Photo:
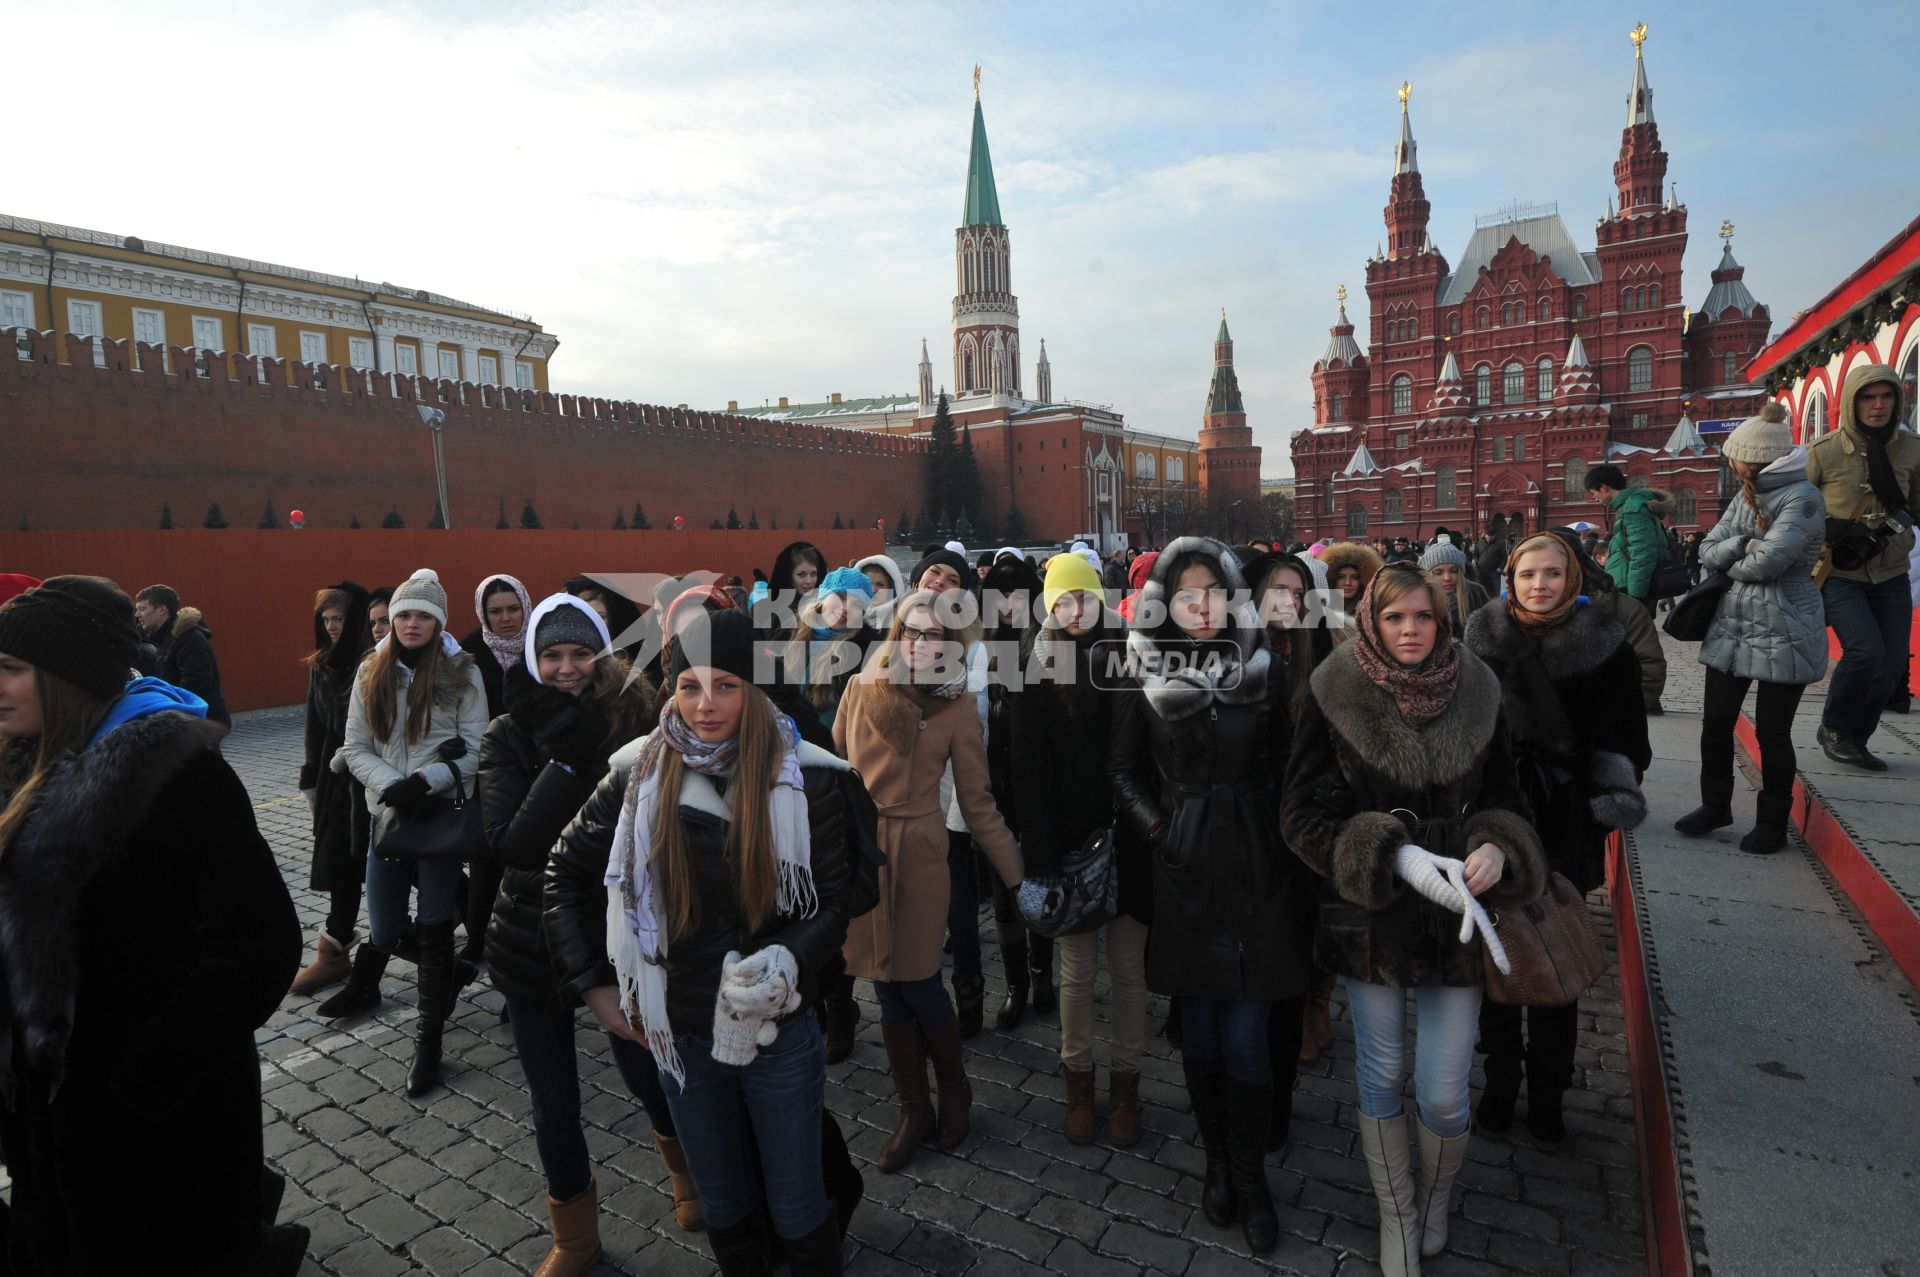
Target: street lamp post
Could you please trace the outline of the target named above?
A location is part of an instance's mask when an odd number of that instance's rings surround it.
[[[422,422],[431,432],[433,454],[436,472],[437,493],[443,528],[451,530],[451,516],[448,496],[443,444],[443,429],[446,416],[444,410],[426,405],[416,405],[416,410]]]

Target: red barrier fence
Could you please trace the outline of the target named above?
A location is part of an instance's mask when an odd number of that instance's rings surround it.
[[[818,546],[831,565],[883,551],[879,531],[764,531],[234,530],[182,529],[0,532],[0,571],[45,577],[73,573],[107,576],[131,594],[150,584],[165,583],[178,591],[185,605],[200,608],[212,632],[226,700],[233,710],[295,704],[306,697],[306,673],[300,661],[312,650],[312,606],[315,590],[346,578],[371,588],[395,585],[422,566],[435,569],[449,594],[448,630],[459,638],[476,626],[471,594],[485,575],[505,572],[521,579],[535,600],[560,588],[564,578],[587,573],[710,571],[741,576],[750,586],[754,566],[769,571],[781,547],[801,538]]]

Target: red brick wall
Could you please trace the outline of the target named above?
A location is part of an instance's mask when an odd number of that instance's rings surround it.
[[[0,328],[0,421],[9,454],[0,528],[155,528],[167,502],[177,525],[198,527],[215,501],[234,528],[254,528],[270,499],[280,519],[301,508],[310,528],[346,528],[354,515],[371,530],[394,508],[411,528],[425,528],[437,501],[431,436],[414,411],[418,400],[442,408],[452,525],[493,529],[502,506],[514,528],[529,498],[546,529],[606,529],[640,502],[653,528],[667,528],[676,513],[701,530],[734,507],[743,523],[756,511],[762,528],[829,530],[836,515],[861,528],[924,506],[927,466],[923,441],[560,394],[377,375],[368,383],[343,370],[237,355],[214,358],[208,376],[182,375],[191,354],[174,347],[164,372],[158,348],[106,342],[106,368],[94,368],[87,340],[68,337],[74,364],[57,363],[51,334]],[[6,359],[18,345],[30,357]]]

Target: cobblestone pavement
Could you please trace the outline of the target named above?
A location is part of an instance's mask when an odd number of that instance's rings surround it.
[[[1155,1036],[1142,1066],[1143,1138],[1133,1150],[1071,1146],[1062,1134],[1057,1017],[1031,1018],[1011,1035],[985,1030],[967,1048],[976,1099],[972,1137],[950,1156],[925,1147],[904,1174],[884,1177],[870,1167],[895,1114],[871,1000],[852,1059],[830,1069],[828,1099],[866,1176],[867,1199],[851,1224],[850,1274],[1184,1274],[1207,1277],[1264,1271],[1352,1277],[1376,1273],[1375,1209],[1354,1123],[1353,1050],[1343,997],[1336,995],[1336,1049],[1299,1079],[1291,1144],[1268,1160],[1284,1238],[1267,1263],[1249,1261],[1238,1229],[1214,1229],[1198,1208],[1202,1159],[1188,1114],[1177,1053]],[[396,960],[384,981],[385,1001],[374,1013],[332,1025],[313,1016],[315,1000],[291,998],[259,1033],[267,1155],[290,1180],[280,1219],[305,1223],[313,1233],[306,1274],[376,1277],[415,1272],[493,1277],[531,1271],[547,1248],[545,1202],[522,1078],[495,994],[482,981],[469,988],[446,1035],[447,1087],[418,1102],[403,1095],[414,1014],[412,968]],[[1558,1151],[1534,1147],[1519,1121],[1510,1140],[1475,1137],[1464,1170],[1450,1252],[1425,1267],[1435,1277],[1521,1272],[1610,1277],[1644,1273],[1639,1187],[1618,992],[1610,977],[1585,1002],[1575,1090],[1566,1097],[1568,1138]],[[675,1230],[663,1168],[649,1143],[646,1115],[626,1093],[590,1017],[581,1035],[584,1114],[599,1179],[606,1273],[662,1275],[713,1271],[701,1239]],[[311,938],[324,913],[325,899],[307,889],[308,815],[295,787],[301,741],[297,713],[270,711],[241,717],[225,752],[245,780]],[[1002,993],[990,914],[984,924],[992,1010]],[[1150,1025],[1161,1023],[1165,1000],[1151,999]]]

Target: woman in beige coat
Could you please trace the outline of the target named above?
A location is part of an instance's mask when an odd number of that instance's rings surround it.
[[[949,894],[947,821],[940,803],[941,777],[951,761],[958,801],[971,833],[1009,887],[1023,880],[1019,850],[992,799],[978,707],[968,688],[959,632],[943,622],[936,593],[917,590],[896,607],[885,644],[867,671],[848,684],[833,728],[836,747],[864,778],[879,812],[878,840],[889,861],[880,871],[877,907],[850,924],[844,952],[849,974],[873,980],[880,1005],[883,1038],[900,1106],[900,1117],[878,1160],[882,1172],[898,1172],[937,1125],[929,1100],[926,1067],[931,1057],[939,1090],[939,1146],[949,1150],[967,1138],[971,1097],[955,1010],[940,977]]]

